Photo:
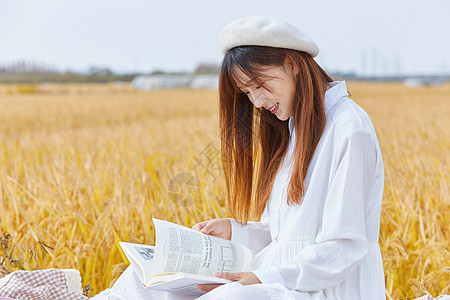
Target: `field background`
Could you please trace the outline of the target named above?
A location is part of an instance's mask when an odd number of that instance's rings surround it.
[[[102,85],[47,85],[37,86],[0,85],[0,272],[5,272],[22,268],[28,270],[43,268],[75,268],[79,270],[92,295],[106,288],[117,278],[127,265],[118,245],[119,240],[142,243],[154,243],[151,217],[162,218],[189,226],[206,219],[226,216],[224,205],[225,186],[220,174],[218,151],[220,147],[218,125],[218,97],[216,91],[180,90],[137,92],[126,86]],[[450,85],[409,88],[399,83],[369,83],[351,82],[347,85],[354,98],[370,115],[377,131],[383,154],[386,176],[382,214],[380,242],[384,263],[388,299],[404,299],[417,297],[425,290],[435,296],[450,292],[450,176],[449,172],[450,148]],[[188,184],[178,191],[173,178],[186,179]]]

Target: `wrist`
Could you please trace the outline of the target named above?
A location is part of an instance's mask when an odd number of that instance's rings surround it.
[[[231,241],[237,242],[247,247],[248,247],[248,229],[246,225],[242,225],[240,222],[230,218],[228,220],[230,221],[231,225]]]
[[[225,220],[227,236],[226,237],[227,240],[231,240],[232,228],[231,221],[228,219],[223,219]]]

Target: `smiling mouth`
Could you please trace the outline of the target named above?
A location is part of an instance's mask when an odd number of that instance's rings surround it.
[[[278,109],[279,104],[277,101],[277,103],[273,105],[273,106],[268,109],[272,114],[275,114],[276,113]]]

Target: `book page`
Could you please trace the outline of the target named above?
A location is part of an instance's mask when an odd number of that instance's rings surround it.
[[[210,276],[214,276],[214,272],[237,272],[249,270],[252,258],[251,251],[247,248],[239,244],[223,239],[207,235],[193,229],[169,222],[153,218],[156,234],[155,255],[152,266],[150,277],[159,273],[178,272]]]
[[[161,277],[174,277],[172,278],[161,279],[158,283],[158,276],[152,278],[151,280],[156,282],[149,282],[148,288],[158,290],[167,291],[175,293],[191,295],[199,296],[207,292],[205,292],[200,290],[197,286],[199,284],[222,284],[232,282],[232,281],[219,278],[210,277],[198,275],[194,275],[183,273],[174,273],[176,274]]]
[[[119,242],[119,243],[127,257],[130,263],[132,264],[135,271],[142,282],[145,282],[147,279],[145,275],[146,274],[146,270],[150,270],[153,261],[154,253],[154,246],[145,245],[132,243],[123,242]]]

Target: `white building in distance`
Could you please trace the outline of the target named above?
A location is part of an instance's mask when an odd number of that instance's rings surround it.
[[[218,75],[211,74],[191,75],[175,75],[162,74],[158,75],[151,75],[147,76],[141,75],[134,78],[131,83],[132,87],[138,90],[147,91],[157,89],[173,89],[180,88],[203,89],[218,89]]]

